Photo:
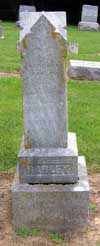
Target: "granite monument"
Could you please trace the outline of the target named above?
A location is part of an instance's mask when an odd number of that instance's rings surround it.
[[[79,30],[83,30],[94,31],[98,31],[99,29],[99,24],[97,23],[98,13],[98,6],[87,5],[83,5],[82,10],[81,23],[80,21],[78,25],[79,29]]]
[[[79,157],[78,154],[77,142],[75,133],[68,132],[67,91],[67,36],[64,28],[66,25],[66,13],[62,12],[43,12],[39,13],[33,12],[34,17],[27,29],[26,27],[21,31],[20,40],[20,49],[22,60],[23,101],[24,129],[24,135],[19,153],[17,170],[12,188],[12,197],[13,223],[16,228],[32,228],[51,231],[66,231],[66,229],[71,229],[82,226],[87,224],[88,220],[89,188],[86,169],[86,165],[84,157]]]

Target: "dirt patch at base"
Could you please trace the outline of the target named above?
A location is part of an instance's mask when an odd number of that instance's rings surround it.
[[[12,225],[11,220],[12,215],[11,214],[11,187],[13,179],[13,175],[4,174],[0,174],[0,246],[52,246],[56,245],[63,246],[99,246],[100,244],[100,174],[95,174],[89,175],[90,191],[90,204],[91,210],[90,208],[89,224],[88,229],[83,232],[76,232],[76,231],[68,233],[66,232],[64,235],[64,242],[61,244],[57,244],[52,242],[48,239],[44,237],[38,238],[40,237],[30,237],[24,238],[17,236]]]

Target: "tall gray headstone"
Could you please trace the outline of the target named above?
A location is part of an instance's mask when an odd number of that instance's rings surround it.
[[[23,103],[24,109],[24,127],[25,141],[25,145],[29,145],[34,148],[56,148],[60,147],[65,148],[67,147],[67,117],[66,110],[67,112],[66,97],[66,71],[65,66],[67,50],[66,37],[65,35],[65,39],[54,31],[54,27],[47,17],[43,13],[39,18],[34,24],[32,28],[30,33],[25,34],[21,41],[22,52],[24,57],[23,60],[23,81],[24,99]]]
[[[81,22],[79,22],[78,26],[80,30],[88,30],[92,31],[90,30],[98,31],[99,29],[99,24],[97,23],[98,13],[98,6],[87,5],[83,5],[82,9]]]
[[[16,227],[43,229],[53,231],[60,231],[87,223],[88,213],[88,195],[89,189],[86,170],[86,166],[84,158],[79,158],[78,153],[76,137],[75,133],[68,133],[68,126],[67,101],[67,47],[68,45],[66,32],[64,28],[66,23],[66,13],[56,13],[46,12],[38,13],[33,12],[34,17],[29,25],[21,31],[20,42],[20,49],[22,60],[23,99],[24,129],[24,134],[18,158],[17,176],[14,181],[12,189],[13,222]]]
[[[75,141],[73,135],[70,136],[71,142],[68,138],[68,127],[67,104],[66,98],[67,90],[66,82],[67,78],[66,62],[67,48],[67,39],[66,32],[64,28],[65,24],[65,13],[60,13],[61,17],[61,23],[58,19],[59,13],[53,13],[51,12],[47,13],[41,12],[43,13],[33,13],[34,18],[30,25],[21,32],[20,42],[21,44],[21,52],[23,59],[22,63],[23,71],[22,69],[23,81],[23,100],[24,122],[24,140],[19,157],[19,167],[21,180],[27,180],[27,182],[40,183],[54,182],[59,183],[59,179],[61,183],[68,182],[73,183],[78,179],[78,175],[77,171],[78,167],[77,163],[78,157],[76,139]],[[24,171],[24,162],[30,163]],[[32,149],[30,155],[28,149]],[[32,165],[35,161],[36,166]],[[69,174],[67,171],[69,165]]]

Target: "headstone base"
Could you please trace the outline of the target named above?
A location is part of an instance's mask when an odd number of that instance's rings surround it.
[[[68,185],[69,184],[63,185],[61,184],[57,185],[53,184],[47,185],[37,185],[21,184],[19,181],[18,173],[17,173],[13,183],[12,190],[12,199],[13,219],[13,223],[16,229],[23,228],[32,229],[36,229],[55,232],[64,232],[64,231],[82,227],[88,223],[88,217],[89,195],[89,188],[86,169],[86,165],[84,157],[78,157],[78,167],[79,179],[77,183]]]
[[[100,62],[83,61],[80,60],[70,60],[69,69],[69,73],[70,79],[79,80],[84,80],[88,81],[86,80],[93,81],[100,81]]]
[[[68,135],[68,146],[65,148],[32,148],[26,149],[24,146],[24,138],[21,145],[20,152],[18,158],[19,179],[21,183],[33,183],[31,184],[38,183],[47,183],[45,184],[53,183],[76,183],[78,180],[78,151],[77,147],[76,134],[74,133],[69,132]],[[66,137],[67,139],[67,134]]]
[[[82,22],[79,22],[78,26],[79,30],[84,31],[99,31],[99,24],[98,23],[90,22],[86,22],[80,21]]]

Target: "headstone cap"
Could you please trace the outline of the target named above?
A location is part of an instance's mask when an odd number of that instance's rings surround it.
[[[35,12],[31,13],[31,16],[34,18],[31,18],[30,24],[21,31],[20,39],[20,43],[29,33],[31,33],[34,26],[39,20],[40,22],[40,18],[46,18],[50,24],[54,27],[56,33],[58,33],[62,36],[65,41],[67,41],[67,36],[65,28],[66,26],[66,13],[64,12],[47,12],[41,11],[43,12]]]

